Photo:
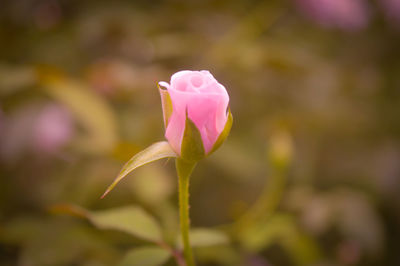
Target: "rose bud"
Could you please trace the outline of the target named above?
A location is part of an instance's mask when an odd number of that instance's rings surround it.
[[[185,71],[176,72],[171,78],[170,85],[166,82],[159,82],[164,118],[165,130],[165,136],[173,150],[183,159],[189,161],[197,161],[212,153],[221,145],[228,135],[232,125],[232,116],[228,107],[229,101],[229,96],[224,86],[219,83],[212,75],[209,71]]]

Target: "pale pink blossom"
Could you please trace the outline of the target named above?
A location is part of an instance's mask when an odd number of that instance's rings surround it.
[[[313,20],[322,26],[329,28],[336,28],[348,31],[360,30],[367,26],[369,19],[369,9],[366,0],[294,0],[298,8],[304,15]]]
[[[74,124],[72,116],[68,110],[60,104],[50,103],[43,106],[31,105],[25,106],[4,118],[3,121],[6,122],[1,129],[0,134],[0,157],[8,162],[14,161],[21,157],[24,153],[30,152],[34,152],[38,154],[53,154],[58,152],[65,145],[71,141],[74,133]]]
[[[379,2],[385,14],[386,19],[398,27],[400,27],[400,0],[381,0],[377,2]]]
[[[159,85],[166,88],[169,94],[173,107],[173,111],[166,124],[166,129],[165,136],[174,150],[179,156],[181,153],[181,146],[185,128],[186,116],[192,121],[200,132],[203,146],[206,154],[210,152],[224,128],[228,118],[227,110],[229,102],[229,96],[224,86],[217,81],[209,71],[190,71],[186,70],[175,73],[171,78],[170,85],[166,82],[160,82]]]
[[[71,138],[73,134],[73,123],[71,115],[67,109],[59,105],[53,104],[49,104],[43,108],[39,114],[33,130],[33,142],[34,148],[39,151],[46,152],[53,152],[58,150],[68,142]]]

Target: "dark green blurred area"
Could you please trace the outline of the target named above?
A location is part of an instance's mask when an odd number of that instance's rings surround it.
[[[177,182],[172,162],[158,162],[139,169],[124,180],[104,200],[99,198],[130,157],[153,142],[163,140],[163,123],[157,81],[168,81],[171,75],[180,70],[209,70],[229,92],[234,123],[230,136],[220,150],[199,164],[191,179],[191,221],[193,227],[219,228],[234,223],[256,202],[264,189],[273,188],[274,172],[279,168],[282,150],[285,163],[289,164],[284,184],[268,215],[247,231],[245,237],[231,235],[231,244],[195,251],[199,265],[400,265],[400,27],[387,21],[378,1],[367,1],[370,9],[369,24],[362,29],[347,30],[323,26],[303,15],[292,1],[100,1],[13,0],[0,2],[0,266],[117,265],[128,250],[149,243],[111,230],[101,231],[82,219],[52,213],[49,209],[59,203],[75,204],[91,210],[100,210],[133,204],[140,206],[155,217],[172,236],[177,230]]]

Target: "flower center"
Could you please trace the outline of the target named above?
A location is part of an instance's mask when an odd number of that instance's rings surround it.
[[[203,80],[201,76],[200,75],[196,75],[191,77],[191,82],[194,87],[199,87],[203,84]]]

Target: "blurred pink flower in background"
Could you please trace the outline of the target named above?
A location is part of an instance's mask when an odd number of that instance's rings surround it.
[[[53,104],[49,104],[42,109],[39,114],[35,126],[34,124],[33,139],[33,144],[35,149],[39,151],[51,153],[58,150],[68,142],[72,138],[73,132],[73,123],[71,115],[67,109],[59,105]]]
[[[72,118],[68,110],[62,106],[55,104],[48,104],[40,107],[34,105],[26,106],[10,114],[6,117],[0,118],[0,157],[8,162],[12,162],[16,161],[25,153],[31,151],[42,154],[48,154],[53,153],[59,150],[71,140],[74,132],[74,127]]]
[[[382,0],[378,1],[383,10],[385,14],[386,19],[391,23],[400,28],[400,0]]]
[[[90,83],[94,90],[103,95],[107,96],[111,96],[116,94],[119,90],[123,89],[132,88],[132,86],[137,85],[138,80],[142,80],[140,76],[131,65],[125,62],[116,60],[108,60],[104,59],[94,63],[90,66],[88,70],[87,77]]]
[[[322,26],[329,28],[336,28],[347,31],[353,31],[362,29],[367,26],[369,18],[369,9],[365,0],[294,0],[299,11]]]

